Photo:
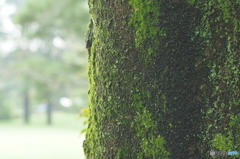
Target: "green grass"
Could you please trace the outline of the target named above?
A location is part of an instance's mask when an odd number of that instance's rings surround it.
[[[82,148],[82,143],[83,137],[80,133],[85,126],[83,124],[84,119],[77,120],[77,115],[68,114],[60,113],[55,113],[53,116],[53,125],[51,126],[46,125],[45,114],[32,115],[32,123],[27,125],[23,123],[21,119],[16,119],[9,122],[4,122],[0,121],[0,159],[84,159],[84,156]]]

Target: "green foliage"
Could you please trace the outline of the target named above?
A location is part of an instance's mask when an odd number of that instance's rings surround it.
[[[1,103],[0,106],[0,111],[1,109],[0,114],[0,120],[8,120],[12,118],[12,111],[10,106],[5,104],[6,103]]]
[[[85,108],[81,110],[81,113],[80,113],[78,118],[85,118],[86,120],[84,121],[84,125],[87,125],[88,124],[88,118],[89,118],[89,108]],[[84,129],[80,132],[83,133],[87,131],[87,129]],[[87,119],[86,118],[87,118]]]
[[[30,37],[38,36],[44,38],[49,37],[49,35],[55,36],[57,35],[62,37],[66,37],[68,33],[74,34],[78,37],[83,38],[86,30],[86,26],[89,20],[88,11],[86,7],[85,0],[78,1],[80,0],[65,0],[61,1],[55,0],[44,0],[36,2],[35,0],[27,0],[25,6],[19,12],[15,17],[15,22],[23,25],[23,31]]]
[[[58,91],[58,93],[65,91],[74,85],[75,85],[73,80],[71,79],[76,76],[75,73],[76,73],[74,69],[75,66],[71,64],[70,65],[59,61],[57,60],[52,59],[40,54],[32,54],[27,56],[22,59],[18,59],[14,64],[12,64],[15,69],[16,67],[18,71],[19,71],[17,75],[22,81],[22,82],[26,82],[30,87],[33,86],[37,89],[37,97],[40,102],[54,92],[56,96]]]
[[[22,86],[28,85],[33,93],[31,97],[38,102],[44,102],[47,98],[52,97],[56,100],[63,96],[69,97],[72,99],[78,96],[82,96],[82,100],[86,98],[87,86],[87,57],[86,50],[84,50],[84,35],[89,18],[88,11],[85,0],[78,1],[76,0],[65,0],[61,1],[53,0],[45,0],[37,2],[34,0],[27,0],[14,16],[15,23],[22,25],[22,41],[30,44],[33,42],[37,41],[38,50],[34,54],[31,50],[24,51],[20,49],[8,56],[14,62],[10,62],[11,68],[15,74],[15,77],[19,77],[21,80]],[[56,38],[61,39],[65,45],[58,47],[53,43]],[[80,105],[74,104],[73,107],[78,107],[78,109],[86,105],[88,101],[86,101]],[[78,89],[80,85],[81,89]]]

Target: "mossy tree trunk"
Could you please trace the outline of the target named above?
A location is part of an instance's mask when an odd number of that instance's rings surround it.
[[[122,0],[89,0],[90,12],[92,20],[89,26],[87,45],[89,56],[89,76],[90,86],[89,97],[90,115],[86,138],[84,145],[85,153],[88,159],[182,159],[195,159],[210,158],[209,150],[223,151],[238,150],[240,146],[239,129],[239,105],[240,101],[239,94],[239,54],[239,27],[240,3],[236,0],[231,1],[221,0]]]

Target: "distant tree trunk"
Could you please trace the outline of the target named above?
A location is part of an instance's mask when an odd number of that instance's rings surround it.
[[[24,108],[23,107],[24,111],[24,121],[27,125],[30,121],[30,115],[31,113],[30,106],[29,91],[27,88],[24,93],[24,106],[23,104]]]
[[[89,99],[90,115],[84,148],[87,159],[197,159],[210,158],[210,150],[223,151],[238,150],[240,146],[240,123],[239,72],[240,67],[239,38],[240,1],[235,0],[231,1],[219,0],[204,0],[200,1],[190,0],[124,0],[120,1],[110,0],[89,0],[90,12],[92,20],[89,26],[87,45],[89,56],[89,78],[90,84]]]
[[[47,124],[50,125],[52,124],[52,106],[51,99],[48,99],[47,108]]]

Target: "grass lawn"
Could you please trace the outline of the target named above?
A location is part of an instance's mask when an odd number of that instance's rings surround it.
[[[80,131],[84,128],[83,121],[84,119],[75,120],[77,115],[58,113],[53,114],[53,125],[49,126],[45,125],[45,114],[42,116],[37,115],[32,116],[32,121],[30,125],[26,125],[19,119],[9,122],[0,122],[0,159],[85,159],[83,152],[82,146],[82,142],[84,139],[84,135],[80,134]]]

